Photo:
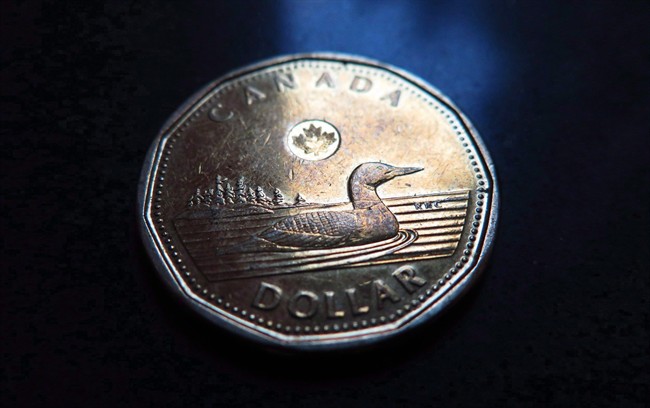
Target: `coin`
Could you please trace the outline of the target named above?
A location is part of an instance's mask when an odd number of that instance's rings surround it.
[[[148,153],[140,182],[141,228],[144,242],[162,278],[192,309],[218,325],[264,343],[299,349],[351,347],[390,337],[437,315],[475,281],[489,254],[496,226],[498,201],[494,168],[482,140],[467,118],[439,91],[405,71],[362,58],[335,54],[310,54],[281,57],[239,70],[213,82],[187,101],[165,124]]]

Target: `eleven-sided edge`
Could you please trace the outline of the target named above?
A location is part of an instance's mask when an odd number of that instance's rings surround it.
[[[484,268],[493,246],[498,216],[499,198],[495,170],[494,166],[480,136],[469,120],[437,89],[418,77],[392,66],[368,59],[351,55],[319,53],[320,54],[299,54],[286,56],[264,61],[230,73],[214,81],[201,89],[193,95],[173,113],[164,125],[148,151],[138,186],[138,207],[140,230],[146,249],[156,268],[169,288],[189,306],[203,316],[221,327],[232,330],[252,340],[273,346],[281,346],[299,350],[335,349],[346,348],[382,341],[420,324],[439,314],[449,305],[458,299],[477,279]],[[400,326],[382,331],[321,340],[301,341],[285,341],[271,334],[266,329],[255,330],[238,323],[232,316],[226,313],[217,315],[214,310],[190,297],[191,289],[183,282],[179,282],[163,258],[164,250],[155,247],[155,238],[149,227],[147,211],[147,194],[155,160],[162,139],[172,125],[184,115],[186,111],[206,95],[208,91],[229,80],[268,67],[299,60],[325,60],[335,62],[350,62],[385,69],[423,89],[442,102],[458,116],[475,143],[490,174],[491,188],[491,201],[490,210],[483,221],[487,223],[484,238],[474,265],[437,301],[427,307]],[[366,332],[372,328],[361,329]]]

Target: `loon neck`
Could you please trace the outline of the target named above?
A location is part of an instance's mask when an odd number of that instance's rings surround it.
[[[353,209],[364,209],[372,207],[378,205],[384,206],[376,191],[376,188],[370,186],[359,184],[355,184],[350,187],[350,199],[353,205]]]

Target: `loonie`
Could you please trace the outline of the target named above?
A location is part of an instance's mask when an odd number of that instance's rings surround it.
[[[446,97],[423,81],[393,67],[356,57],[333,54],[310,54],[277,58],[230,74],[210,84],[182,106],[165,125],[147,155],[140,184],[141,229],[145,244],[164,281],[193,309],[216,324],[265,343],[304,349],[352,346],[386,338],[438,314],[475,281],[489,253],[495,231],[498,200],[494,170],[484,145],[472,125]]]

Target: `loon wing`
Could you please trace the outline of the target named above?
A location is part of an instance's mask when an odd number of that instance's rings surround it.
[[[302,214],[285,218],[260,234],[259,237],[277,245],[298,247],[321,248],[334,247],[345,244],[353,233],[358,230],[357,219],[354,215],[348,212],[332,211],[322,211]]]

